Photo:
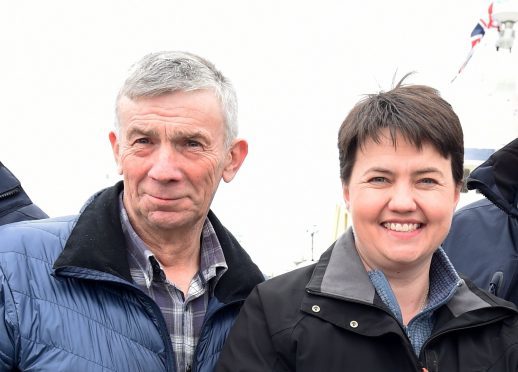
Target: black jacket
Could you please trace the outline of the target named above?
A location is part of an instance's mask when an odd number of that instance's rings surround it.
[[[46,218],[48,217],[42,210],[32,203],[32,202],[21,186],[20,182],[9,169],[0,162],[0,225],[1,225],[24,220],[32,220]]]
[[[274,278],[258,286],[248,298],[227,340],[216,372],[262,372],[266,371],[329,372],[376,372],[381,371],[398,372],[427,370],[431,372],[482,371],[502,372],[518,370],[518,312],[511,304],[476,288],[464,281],[448,303],[436,310],[437,319],[432,335],[423,346],[418,359],[404,330],[376,293],[356,251],[352,234],[349,229],[320,259],[318,263]]]
[[[471,190],[475,189],[482,193],[486,198],[470,204],[459,210],[454,216],[450,232],[442,246],[457,270],[467,276],[479,286],[490,291],[503,298],[518,304],[518,138],[496,152],[486,161],[474,170],[470,175],[467,181],[467,187]]]

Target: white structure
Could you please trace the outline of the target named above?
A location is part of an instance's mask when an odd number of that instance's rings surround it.
[[[496,46],[496,50],[505,49],[512,50],[515,37],[515,26],[518,21],[518,1],[512,1],[506,0],[504,1],[498,1],[494,3],[493,14],[493,19],[497,22],[499,35],[495,44]]]

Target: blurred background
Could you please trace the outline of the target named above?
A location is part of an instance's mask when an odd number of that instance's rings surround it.
[[[240,241],[266,274],[274,275],[318,258],[348,223],[342,207],[336,141],[338,128],[350,109],[363,95],[389,89],[407,72],[417,71],[407,82],[431,85],[439,90],[455,109],[464,126],[466,147],[473,149],[466,161],[468,167],[475,166],[492,152],[518,136],[518,51],[496,50],[497,30],[488,30],[462,72],[456,75],[472,49],[469,35],[481,17],[487,17],[488,2],[480,0],[434,1],[393,0],[334,1],[268,0],[256,1],[100,0],[78,1],[53,0],[41,1],[18,0],[0,2],[0,43],[2,50],[0,61],[0,160],[16,174],[35,203],[52,216],[77,213],[88,197],[98,189],[111,185],[118,179],[108,139],[114,120],[114,100],[125,73],[132,63],[148,52],[173,49],[190,51],[209,59],[233,81],[239,97],[240,136],[249,140],[249,156],[233,183],[221,184],[212,209]],[[461,205],[481,196],[464,194]]]

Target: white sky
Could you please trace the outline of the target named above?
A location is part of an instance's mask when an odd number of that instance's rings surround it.
[[[250,153],[236,179],[231,184],[222,184],[212,208],[227,227],[237,236],[254,259],[266,273],[278,273],[292,267],[294,261],[310,257],[311,241],[308,230],[315,229],[315,257],[332,242],[335,207],[341,200],[336,143],[338,127],[352,106],[363,94],[389,89],[395,72],[399,78],[406,72],[418,71],[409,82],[427,84],[438,88],[457,111],[464,125],[467,147],[498,148],[518,136],[517,53],[495,52],[496,32],[488,33],[464,72],[454,83],[449,84],[469,51],[469,34],[489,4],[483,0],[427,1],[396,0],[329,1],[265,0],[257,1],[225,0],[211,1],[147,0],[32,1],[19,0],[0,2],[0,44],[2,48],[0,87],[0,158],[19,178],[32,199],[51,216],[76,213],[88,196],[118,179],[107,135],[112,126],[114,98],[129,66],[144,54],[157,50],[174,49],[191,51],[212,60],[235,84],[240,104],[240,135],[249,141]]]

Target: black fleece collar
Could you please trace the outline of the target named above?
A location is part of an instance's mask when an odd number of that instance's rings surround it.
[[[123,183],[119,182],[114,186],[103,190],[96,195],[80,214],[62,253],[54,263],[54,269],[58,270],[67,267],[79,267],[109,273],[130,282],[132,281],[127,258],[126,245],[119,216],[118,197],[123,188]],[[222,247],[228,267],[227,272],[223,275],[215,289],[215,295],[221,302],[226,303],[244,299],[256,285],[264,280],[264,276],[232,235],[220,222],[210,210],[208,217],[213,226]]]

